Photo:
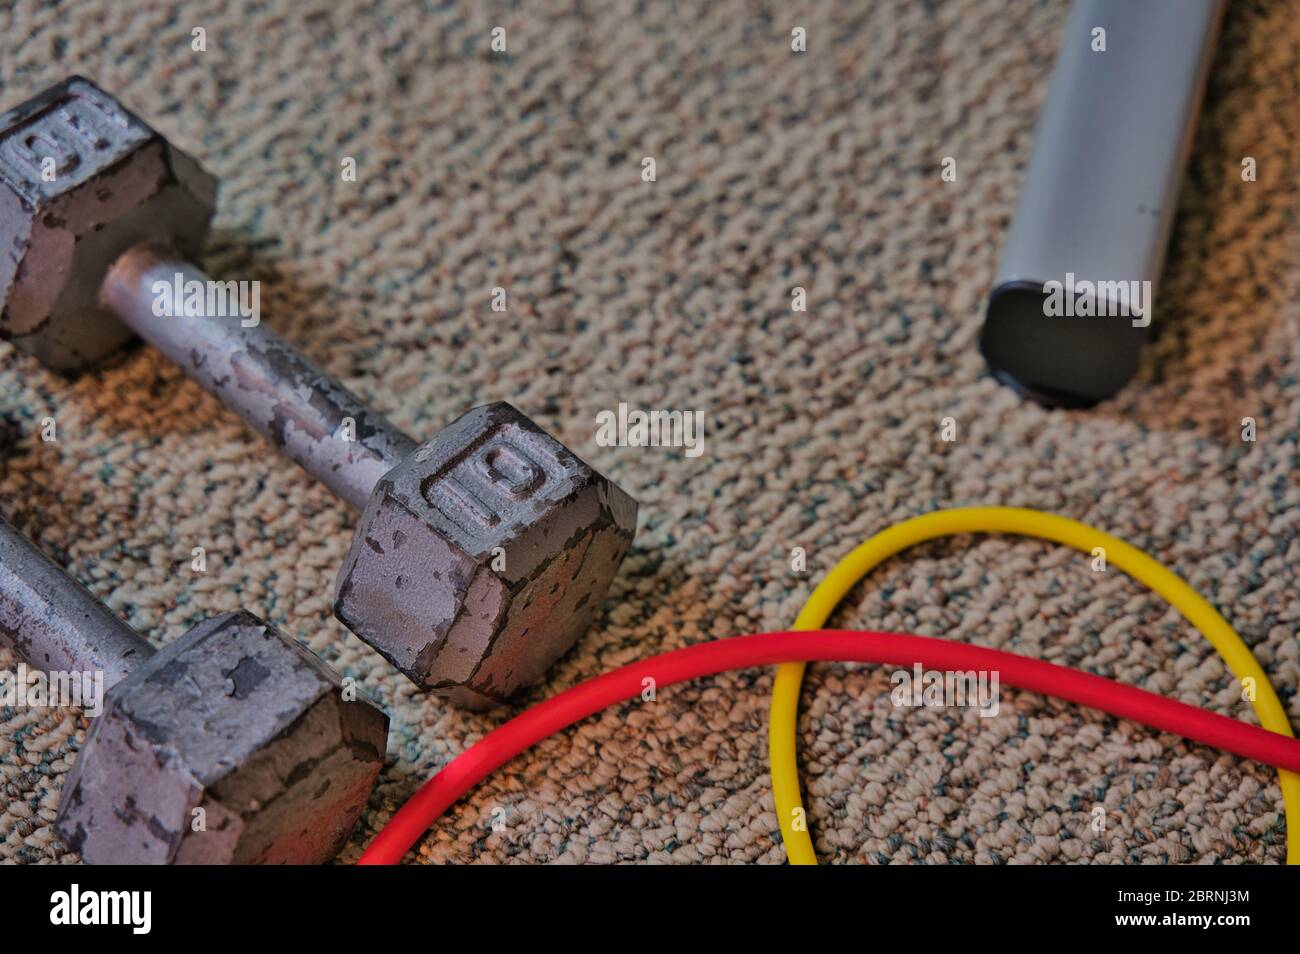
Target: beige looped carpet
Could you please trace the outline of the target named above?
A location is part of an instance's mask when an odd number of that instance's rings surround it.
[[[1219,606],[1257,652],[1293,716],[1300,717],[1300,281],[1300,21],[1282,0],[1236,0],[1228,14],[1161,293],[1160,333],[1135,384],[1092,412],[1044,412],[989,379],[975,347],[981,315],[1066,10],[1063,0],[777,4],[238,2],[223,5],[17,2],[0,11],[0,102],[13,105],[71,71],[94,77],[222,177],[221,209],[205,263],[220,278],[262,280],[264,320],[414,434],[428,434],[477,403],[507,398],[640,498],[642,530],[601,618],[532,700],[634,659],[703,640],[788,626],[816,579],[869,532],[941,505],[1014,504],[1055,510],[1126,537],[1166,561]],[[419,782],[503,719],[425,700],[330,616],[329,595],[355,516],[152,352],[138,348],[116,367],[69,382],[0,344],[1,512],[157,643],[210,615],[245,605],[366,684],[393,716],[388,768],[342,860],[350,861]],[[879,667],[816,665],[805,698],[801,750],[816,846],[829,862],[1281,862],[1285,827],[1271,770],[1035,695],[1004,689],[1001,715],[894,709]],[[621,706],[549,741],[497,774],[419,844],[422,862],[780,862],[783,856],[765,768],[770,670],[750,670],[661,691],[656,702]],[[1086,557],[1038,542],[986,538],[933,543],[888,564],[861,586],[834,622],[945,636],[1066,663],[1253,721],[1218,656],[1169,607],[1118,572],[1092,573]],[[79,714],[0,709],[0,855],[13,862],[70,861],[48,827],[84,727]],[[706,453],[596,446],[595,414],[619,403],[706,411]],[[508,55],[489,52],[489,30],[507,27]],[[809,313],[790,313],[794,285],[808,288]],[[791,27],[806,27],[810,51],[790,53]],[[492,287],[508,289],[509,315],[490,311]],[[190,573],[191,547],[207,548],[209,572]],[[808,574],[788,572],[794,546],[808,550]],[[340,182],[341,157],[357,159],[359,182]],[[43,417],[57,418],[58,443],[38,440]],[[957,159],[958,182],[939,181],[942,157]],[[959,442],[938,440],[945,416],[959,422]],[[1258,420],[1258,442],[1240,441],[1242,417]],[[1258,182],[1240,181],[1242,157],[1257,159]],[[657,159],[657,183],[639,179],[644,156]],[[193,28],[206,29],[208,52],[191,51]],[[1105,808],[1106,831],[1092,831],[1093,807]]]

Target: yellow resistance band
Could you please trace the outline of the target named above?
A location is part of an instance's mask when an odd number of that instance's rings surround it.
[[[1010,533],[1056,542],[1090,554],[1096,547],[1103,547],[1106,560],[1165,598],[1210,641],[1239,680],[1252,679],[1256,688],[1254,707],[1263,728],[1290,736],[1294,734],[1281,704],[1260,664],[1226,620],[1182,579],[1149,556],[1117,538],[1070,519],[1028,509],[1000,507],[976,507],[940,511],[909,519],[868,539],[842,560],[815,589],[796,619],[795,630],[820,629],[842,598],[876,565],[914,544],[950,535],[976,533]],[[795,826],[796,819],[805,819],[800,793],[796,753],[797,713],[804,662],[781,664],[775,678],[770,714],[769,747],[775,803],[789,861],[793,864],[817,864],[807,824]],[[1278,771],[1285,806],[1289,864],[1300,864],[1300,774]]]

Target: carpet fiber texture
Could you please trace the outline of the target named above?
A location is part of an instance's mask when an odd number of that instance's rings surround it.
[[[1054,510],[1120,535],[1164,560],[1217,605],[1253,647],[1300,726],[1300,625],[1300,22],[1287,2],[1236,0],[1228,13],[1160,292],[1157,339],[1133,385],[1091,412],[1050,412],[1019,399],[988,377],[975,341],[1065,15],[1064,0],[842,3],[381,3],[361,0],[50,5],[20,0],[0,12],[0,101],[9,106],[73,71],[95,79],[201,160],[224,184],[205,264],[219,278],[261,280],[263,320],[413,434],[429,435],[474,404],[508,399],[640,499],[640,535],[595,626],[523,703],[657,651],[787,625],[824,571],[873,530],[939,506],[1009,504]],[[329,598],[356,516],[148,348],[136,348],[110,368],[68,381],[0,344],[0,511],[159,645],[205,617],[242,606],[269,619],[365,686],[393,717],[386,770],[341,861],[352,861],[402,799],[507,713],[467,714],[426,698],[331,617]],[[1001,712],[895,709],[879,667],[819,665],[809,673],[800,752],[817,847],[825,861],[874,863],[1279,862],[1285,855],[1280,793],[1271,770],[1078,708],[1004,689]],[[511,763],[434,828],[409,859],[425,862],[782,862],[767,770],[768,669],[702,680],[596,716]],[[1094,573],[1086,556],[1038,542],[986,537],[932,543],[888,563],[857,589],[833,623],[939,635],[1073,665],[1253,722],[1218,656],[1171,608],[1116,571]],[[86,724],[78,711],[0,710],[0,857],[13,862],[73,862],[49,827]],[[705,411],[705,451],[597,446],[596,414],[618,406]],[[492,27],[506,27],[507,53],[490,51]],[[194,546],[207,548],[207,573],[189,569]],[[791,52],[793,27],[807,29],[808,52]],[[808,312],[791,312],[793,287],[807,289]],[[57,443],[39,439],[44,417],[57,420]],[[956,159],[957,182],[940,181],[943,157]],[[356,159],[357,182],[341,181],[342,157]],[[495,286],[507,289],[508,313],[491,310]],[[791,572],[792,548],[807,551],[807,572]],[[1258,440],[1242,442],[1242,418],[1257,420]],[[1257,160],[1258,181],[1241,181],[1245,156]],[[655,158],[656,182],[642,182],[643,158]],[[940,440],[948,416],[959,439]]]

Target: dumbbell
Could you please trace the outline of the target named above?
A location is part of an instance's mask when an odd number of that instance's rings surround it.
[[[168,863],[324,863],[336,856],[365,806],[384,760],[388,717],[362,698],[348,699],[336,672],[251,613],[240,611],[209,619],[158,652],[8,523],[0,519],[0,633],[30,663],[48,673],[103,673],[106,695],[63,790],[56,826],[59,836],[88,863]]]
[[[172,317],[155,314],[161,288],[209,287],[207,276],[185,260],[203,246],[215,202],[216,180],[100,88],[73,76],[0,117],[0,334],[56,370],[73,371],[97,365],[136,335],[153,345],[362,514],[335,587],[334,614],[418,685],[471,707],[494,705],[533,682],[587,630],[635,534],[636,501],[507,403],[474,408],[423,445],[406,436],[260,324],[196,313]]]

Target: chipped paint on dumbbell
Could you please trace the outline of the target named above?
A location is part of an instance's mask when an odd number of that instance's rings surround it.
[[[91,863],[325,863],[337,854],[365,806],[384,759],[388,717],[361,698],[346,698],[339,677],[325,664],[252,614],[237,611],[206,621],[158,652],[7,523],[0,519],[0,633],[34,665],[46,671],[104,671],[107,690],[103,713],[93,720],[63,792],[55,828],[67,844]]]
[[[46,672],[103,672],[105,689],[111,689],[154,652],[152,647],[111,611],[35,548],[26,538],[5,521],[0,518],[0,636],[34,666]]]
[[[510,405],[496,404],[471,410],[412,453],[380,481],[361,518],[359,531],[339,573],[336,610],[340,618],[412,679],[464,706],[481,707],[503,700],[518,687],[533,683],[588,627],[630,543],[636,503]]]
[[[0,328],[4,335],[57,371],[75,371],[96,365],[131,339],[131,332],[98,306],[99,285],[105,271],[125,250],[145,240],[164,241],[184,255],[197,254],[204,246],[216,192],[216,182],[194,159],[172,146],[109,95],[76,76],[49,89],[0,117],[0,291],[3,295]]]
[[[344,700],[338,677],[320,661],[247,612],[234,612],[206,621],[144,662],[109,694],[103,714],[94,721],[63,793],[56,829],[67,845],[89,862],[207,864],[319,864],[332,859],[343,846],[366,803],[383,762],[388,719],[368,703]],[[202,830],[194,831],[195,810],[201,810]]]
[[[153,310],[155,282],[200,282],[205,288],[209,277],[168,249],[141,245],[124,253],[108,271],[102,283],[101,302],[122,322],[182,366],[187,373],[354,508],[362,510],[378,480],[413,451],[416,443],[281,339],[266,330],[202,315],[181,315],[159,319]]]
[[[154,311],[153,284],[209,280],[185,259],[205,238],[215,196],[215,180],[106,93],[74,77],[0,118],[0,181],[10,185],[10,195],[0,202],[0,286],[4,303],[0,332],[56,368],[76,368],[99,361],[132,330],[168,356],[363,514],[336,588],[335,613],[418,684],[470,705],[489,705],[537,679],[588,627],[635,534],[636,501],[506,403],[474,409],[418,450],[412,440],[261,325],[200,315],[158,316]],[[374,550],[374,540],[395,528],[426,545],[406,547],[400,567]],[[52,184],[30,181],[42,158],[33,143],[58,149],[65,175]],[[521,468],[542,478],[521,483],[483,459],[495,446]],[[452,474],[476,474],[478,494],[468,494]],[[396,490],[403,481],[419,481],[418,496]]]

